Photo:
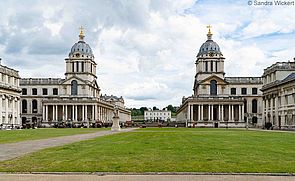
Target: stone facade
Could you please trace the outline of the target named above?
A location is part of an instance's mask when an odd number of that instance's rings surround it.
[[[18,71],[2,65],[0,63],[0,97],[1,95],[0,102],[0,122],[1,128],[11,128],[20,127],[21,123],[20,122],[20,94],[21,90],[19,86],[19,82],[20,78],[18,72]]]
[[[262,88],[263,94],[263,120],[264,124],[271,123],[275,129],[295,129],[295,62],[277,62],[264,70],[263,79],[264,84]]]
[[[150,110],[148,111],[144,111],[144,120],[147,121],[171,121],[171,111],[165,110]]]
[[[188,97],[183,97],[181,105],[177,112],[177,121],[185,121],[187,126],[198,127],[245,127],[248,123],[253,126],[262,126],[262,112],[261,108],[262,102],[262,94],[261,90],[263,82],[261,77],[225,77],[224,66],[224,62],[225,60],[218,44],[212,40],[212,34],[210,28],[207,37],[207,41],[201,46],[195,63],[196,65],[196,71],[195,80],[193,88],[194,94]]]
[[[52,126],[58,123],[63,123],[73,125],[89,125],[96,122],[111,123],[115,106],[119,109],[120,122],[131,121],[131,113],[124,107],[124,99],[121,97],[119,98],[115,96],[101,96],[99,87],[97,83],[96,68],[97,65],[94,59],[94,56],[90,47],[84,40],[84,34],[82,29],[79,36],[79,41],[73,45],[69,54],[68,58],[65,59],[66,66],[65,79],[59,78],[21,78],[20,85],[22,89],[21,102],[21,116],[23,125],[36,126]]]

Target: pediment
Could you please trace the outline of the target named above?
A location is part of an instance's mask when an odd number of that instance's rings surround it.
[[[198,84],[206,84],[210,85],[210,83],[212,80],[216,80],[218,85],[227,85],[228,83],[228,82],[221,78],[215,75],[212,75],[210,76],[205,79],[199,82],[201,83]]]
[[[73,80],[76,80],[78,84],[81,84],[79,85],[84,84],[90,84],[88,82],[76,76],[73,76],[68,79],[64,80],[64,82],[62,82],[62,85],[70,85]]]

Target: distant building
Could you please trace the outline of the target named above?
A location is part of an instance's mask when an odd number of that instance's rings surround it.
[[[73,125],[88,125],[97,122],[112,122],[114,107],[118,107],[120,120],[121,122],[130,121],[131,119],[131,112],[124,107],[124,100],[122,97],[110,96],[105,95],[101,97],[100,88],[97,83],[96,68],[97,65],[94,59],[93,53],[89,45],[84,40],[84,32],[81,30],[79,37],[79,41],[73,45],[68,56],[65,60],[66,69],[65,78],[21,78],[20,85],[22,89],[21,102],[21,117],[23,125],[32,126],[53,126],[54,124],[61,123]]]
[[[188,97],[183,97],[181,105],[177,112],[177,121],[185,121],[187,126],[204,127],[245,127],[248,119],[248,122],[254,126],[262,126],[262,94],[261,90],[263,82],[261,77],[225,77],[224,64],[225,59],[218,44],[212,40],[212,34],[209,27],[209,31],[207,35],[207,41],[201,46],[197,55],[196,66],[196,72],[193,90],[193,95]]]
[[[171,111],[165,110],[147,110],[149,111],[144,111],[144,120],[147,121],[157,122],[166,121],[171,121]]]
[[[275,128],[280,129],[295,129],[295,62],[277,62],[264,70],[263,79],[264,84],[262,88],[263,96],[263,120],[264,124],[271,123]]]
[[[21,125],[20,118],[20,94],[21,90],[19,86],[19,82],[20,78],[18,72],[18,71],[2,65],[0,63],[0,117],[0,122],[1,128],[14,127],[18,127]]]

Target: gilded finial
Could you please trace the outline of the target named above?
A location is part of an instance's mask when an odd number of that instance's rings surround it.
[[[207,26],[208,30],[208,35],[207,33],[208,40],[211,40],[212,39],[212,35],[213,35],[211,32],[211,30],[212,26],[210,25]]]
[[[84,29],[82,25],[79,29],[80,29],[80,32],[79,37],[82,42],[85,36],[84,33]]]

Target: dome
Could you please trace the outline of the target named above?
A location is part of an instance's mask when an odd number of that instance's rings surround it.
[[[208,40],[204,43],[203,43],[199,50],[198,56],[206,54],[211,53],[211,52],[215,54],[222,54],[221,52],[218,44],[212,40]]]
[[[222,54],[220,50],[220,48],[218,44],[212,40],[212,36],[211,29],[210,31],[211,26],[206,27],[209,28],[209,33],[208,31],[207,38],[208,38],[206,42],[202,44],[202,45],[199,50],[199,52],[197,56],[207,55],[206,56],[209,54],[211,56],[217,55],[221,55],[222,57]]]
[[[84,41],[84,36],[85,38],[84,33],[82,28],[81,26],[81,30],[79,36],[79,41],[73,45],[69,54],[69,57],[73,56],[80,57],[80,54],[82,57],[89,58],[93,58],[94,56],[92,50],[88,44]]]
[[[80,41],[76,43],[72,46],[69,56],[74,55],[77,53],[81,53],[79,54],[89,56],[93,57],[93,55],[92,50],[88,44],[83,41]]]

